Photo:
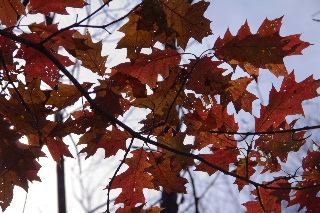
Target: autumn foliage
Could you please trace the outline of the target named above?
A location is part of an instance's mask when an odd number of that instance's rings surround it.
[[[296,120],[289,122],[285,119],[290,115],[305,115],[301,102],[318,97],[320,82],[311,76],[300,82],[295,81],[295,72],[286,69],[283,59],[288,56],[301,54],[310,44],[299,39],[300,35],[289,35],[284,37],[279,34],[282,17],[272,20],[265,19],[256,33],[252,33],[247,21],[234,36],[228,29],[223,36],[212,42],[212,48],[199,55],[184,52],[191,38],[201,43],[202,39],[212,34],[210,26],[211,21],[203,16],[210,4],[204,0],[189,5],[188,0],[144,0],[123,17],[107,25],[93,26],[83,24],[88,18],[94,18],[94,14],[82,20],[78,20],[66,28],[59,28],[59,24],[34,23],[24,27],[19,26],[19,18],[33,14],[47,15],[51,12],[67,15],[66,7],[84,8],[89,4],[82,0],[32,0],[22,3],[18,0],[1,0],[0,5],[0,66],[1,72],[0,119],[0,204],[3,211],[9,206],[12,199],[14,185],[28,190],[28,181],[39,181],[37,174],[40,168],[38,159],[45,156],[41,150],[45,145],[58,165],[62,156],[72,157],[63,137],[76,133],[81,136],[78,143],[86,146],[80,152],[92,157],[100,147],[104,149],[106,158],[117,154],[118,150],[126,151],[122,164],[128,165],[128,169],[122,173],[116,173],[106,187],[109,192],[118,188],[122,190],[114,203],[123,205],[115,212],[161,212],[160,206],[143,210],[146,200],[143,189],[164,190],[170,192],[186,193],[187,179],[179,175],[188,168],[211,175],[219,171],[234,178],[240,192],[247,184],[256,187],[252,194],[255,198],[244,204],[248,212],[281,212],[281,201],[287,201],[288,206],[299,204],[299,210],[306,207],[307,213],[319,210],[320,152],[314,140],[314,150],[310,150],[301,162],[301,173],[276,176],[270,182],[260,182],[251,177],[260,165],[264,168],[261,174],[279,172],[287,162],[289,153],[298,151],[306,143],[306,130],[319,127],[295,128]],[[107,70],[108,57],[101,53],[103,43],[95,41],[89,32],[81,34],[79,28],[83,27],[105,29],[116,23],[122,24],[118,30],[124,34],[115,48],[126,50],[130,62],[123,62]],[[260,74],[267,69],[277,77],[284,76],[280,89],[271,88],[268,105],[261,105],[260,114],[255,116],[252,109],[252,102],[259,98],[247,90],[250,83],[258,83]],[[138,122],[143,126],[138,132],[119,120],[128,111],[136,108],[144,108],[149,114]],[[98,76],[98,82],[80,82],[68,71],[77,63]],[[241,111],[246,111],[255,117],[255,129],[250,132],[239,132],[240,127],[234,116]],[[230,65],[230,69],[240,68],[248,74],[244,77],[235,77],[221,64]],[[54,121],[51,117],[67,108],[69,113],[63,121]],[[82,109],[71,111],[69,107],[84,99]],[[98,11],[112,4],[112,0],[105,0]],[[149,55],[141,52],[145,47],[153,51]],[[62,83],[62,78],[68,78],[72,84]],[[19,142],[25,135],[29,144]],[[160,43],[167,48],[156,48],[156,43]],[[234,108],[235,114],[227,113],[230,107]],[[137,140],[140,148],[131,148]],[[189,136],[194,136],[194,141],[186,140]],[[191,59],[181,60],[186,55]],[[193,154],[195,150],[201,154]]]

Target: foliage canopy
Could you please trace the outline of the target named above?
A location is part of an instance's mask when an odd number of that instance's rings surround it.
[[[224,36],[217,39],[210,49],[198,56],[184,52],[191,38],[201,43],[202,39],[212,34],[209,20],[203,16],[210,4],[204,0],[191,4],[186,0],[144,0],[124,16],[110,23],[98,26],[83,24],[103,8],[107,8],[111,0],[104,0],[102,6],[89,16],[64,28],[59,28],[59,24],[33,23],[25,27],[19,26],[19,20],[31,14],[48,14],[52,13],[67,14],[66,7],[84,8],[89,4],[82,0],[32,0],[22,3],[18,0],[1,0],[0,5],[0,60],[2,90],[0,96],[0,204],[3,211],[9,206],[12,199],[14,185],[28,190],[28,181],[40,180],[37,174],[40,168],[37,159],[44,156],[42,149],[46,145],[53,159],[59,164],[62,156],[73,157],[62,138],[70,134],[81,135],[78,144],[87,145],[80,152],[92,157],[99,148],[105,149],[105,158],[116,155],[119,149],[126,151],[123,162],[129,166],[127,170],[119,175],[117,171],[107,187],[108,191],[119,188],[123,189],[114,204],[124,204],[116,212],[161,212],[159,206],[143,210],[146,200],[143,192],[145,188],[157,190],[161,187],[168,192],[186,193],[187,180],[178,174],[190,167],[211,175],[219,171],[236,179],[235,183],[240,191],[247,185],[253,185],[255,199],[243,204],[249,212],[281,212],[281,201],[286,200],[289,206],[300,204],[299,210],[306,207],[308,213],[320,209],[317,195],[320,182],[319,174],[320,154],[318,142],[314,140],[314,150],[309,150],[306,157],[301,161],[301,173],[273,177],[270,182],[258,182],[251,177],[259,166],[263,167],[262,173],[280,172],[290,153],[298,151],[306,143],[305,132],[318,126],[295,129],[296,120],[289,122],[285,119],[290,115],[305,115],[301,102],[318,97],[320,82],[311,76],[301,82],[295,81],[295,72],[288,72],[283,60],[285,56],[300,55],[310,44],[301,40],[299,35],[280,36],[281,18],[271,20],[265,19],[256,33],[252,33],[247,21],[234,36],[228,29]],[[108,70],[106,64],[108,57],[101,54],[103,41],[95,42],[90,33],[80,34],[80,27],[107,29],[117,23],[124,24],[118,29],[124,35],[115,48],[126,49],[130,62],[123,62]],[[260,116],[252,113],[252,102],[259,98],[248,90],[248,85],[259,82],[261,69],[269,69],[276,77],[283,76],[281,89],[271,88],[268,105],[261,105]],[[138,132],[119,120],[129,109],[142,108],[150,113],[139,122],[144,126]],[[239,133],[239,125],[234,116],[242,110],[251,113],[255,120],[255,131]],[[98,82],[79,82],[69,71],[77,63],[98,76]],[[235,77],[233,72],[222,67],[223,62],[235,70],[238,66],[248,74],[244,77]],[[52,120],[52,116],[64,110],[69,109],[67,118],[60,122]],[[86,100],[81,110],[69,110],[79,99]],[[135,140],[142,141],[141,148],[133,149],[132,145]],[[195,140],[191,145],[186,143],[187,136],[194,136]],[[151,48],[151,54],[140,53],[143,48]],[[66,84],[61,81],[62,76],[68,78],[72,84]],[[28,140],[28,145],[19,142],[24,135]],[[188,54],[192,58],[184,63],[182,57]],[[156,43],[166,45],[164,49],[156,48]],[[230,107],[235,109],[234,115],[227,112]],[[201,154],[193,154],[196,149]],[[66,50],[63,56],[60,50]]]

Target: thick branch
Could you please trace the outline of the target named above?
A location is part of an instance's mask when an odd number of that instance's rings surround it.
[[[207,131],[211,133],[225,134],[236,135],[236,134],[241,135],[249,136],[250,135],[257,135],[270,134],[287,133],[289,132],[294,133],[300,131],[304,131],[314,129],[319,129],[320,127],[320,125],[317,125],[313,126],[307,126],[300,128],[289,129],[283,130],[272,131],[268,131],[258,132],[260,131],[254,132],[240,132],[222,131]]]
[[[192,158],[201,162],[227,175],[237,178],[253,185],[257,187],[259,186],[263,188],[270,189],[287,189],[289,188],[274,187],[270,187],[265,184],[259,183],[251,180],[247,178],[231,172],[220,167],[208,161],[201,157],[201,156],[186,152],[176,149],[170,147],[152,140],[148,138],[143,136],[139,133],[135,131],[125,124],[97,105],[90,95],[81,85],[75,78],[56,57],[52,53],[51,51],[39,43],[36,43],[18,36],[14,34],[8,32],[4,30],[0,30],[0,35],[1,35],[28,46],[37,50],[44,54],[47,57],[60,69],[63,74],[67,76],[70,80],[87,100],[90,104],[92,108],[100,113],[107,118],[113,123],[121,127],[129,133],[134,138],[139,139],[145,142],[156,146],[176,154]],[[315,187],[320,186],[320,184],[304,187],[290,187],[290,189],[301,190],[301,189]],[[239,134],[238,132],[234,134]]]

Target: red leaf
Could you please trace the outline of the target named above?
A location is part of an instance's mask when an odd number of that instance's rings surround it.
[[[237,157],[240,153],[238,149],[229,147],[225,149],[211,148],[213,154],[200,154],[200,156],[204,158],[206,160],[228,171],[229,171],[229,165],[232,163],[236,163],[237,161]],[[196,171],[201,171],[206,172],[210,175],[212,175],[219,170],[216,169],[211,167],[203,163],[200,163],[200,164],[196,166]]]
[[[290,201],[290,197],[289,194],[291,190],[289,189],[283,189],[279,190],[271,189],[265,189],[261,187],[259,187],[257,191],[257,189],[252,192],[252,194],[258,196],[257,201],[251,201],[241,205],[244,205],[247,209],[247,213],[281,213],[281,201],[283,200]],[[268,185],[269,187],[273,187],[286,188],[291,187],[290,183],[287,182],[287,180],[282,180],[278,181]]]
[[[67,146],[59,137],[54,138],[48,137],[46,140],[46,144],[53,159],[60,165],[61,158],[63,155],[69,157],[73,158],[73,157],[68,148],[68,144]]]
[[[54,63],[43,54],[39,51],[22,44],[16,56],[17,57],[26,60],[25,73],[26,81],[29,82],[35,78],[39,78],[41,79],[50,86],[53,87],[58,83],[61,76],[59,73],[59,70]],[[74,64],[67,56],[60,55],[56,53],[52,53],[64,66],[69,66]],[[41,38],[37,34],[33,33],[31,34],[24,34],[20,36],[24,38],[30,40],[34,42],[41,42]]]
[[[182,166],[176,163],[170,158],[166,157],[165,158],[163,154],[157,153],[149,153],[149,161],[148,161],[151,165],[151,167],[147,168],[146,171],[151,173],[154,177],[152,181],[153,182],[155,186],[163,186],[166,192],[169,193],[173,192],[186,193],[186,189],[185,184],[189,182],[184,178],[179,175],[182,169]]]
[[[274,158],[279,158],[282,162],[286,162],[288,157],[288,154],[293,151],[297,152],[305,143],[304,136],[306,132],[302,131],[303,132],[294,133],[294,135],[290,132],[278,134],[272,134],[260,136],[256,141],[256,147],[267,156],[271,155]],[[285,123],[284,121],[285,125],[280,126],[285,128],[276,128],[271,130],[292,129],[296,121],[294,121],[290,124]]]
[[[310,45],[308,42],[304,42],[299,39],[300,35],[295,35],[284,37],[280,36],[279,32],[280,30],[282,18],[279,18],[271,21],[266,19],[261,26],[256,34],[251,33],[247,21],[239,30],[237,36],[232,35],[228,29],[223,39],[218,38],[214,46],[215,51],[215,56],[220,59],[225,61],[235,68],[238,65],[251,75],[255,76],[259,75],[259,68],[268,69],[277,76],[287,76],[287,71],[283,62],[285,56],[301,54],[301,50],[302,50]]]
[[[117,213],[160,213],[164,208],[157,207],[153,207],[145,210],[143,208],[144,205],[143,204],[137,207],[125,206],[127,207],[122,208],[118,208],[116,212]]]
[[[304,178],[310,182],[320,184],[320,170],[319,172],[320,164],[320,152],[318,151],[312,151],[308,150],[307,155],[303,160],[304,176]]]
[[[288,207],[291,206],[298,204],[299,206],[298,211],[302,210],[302,209],[306,208],[306,213],[310,213],[317,212],[320,208],[320,197],[318,197],[319,189],[319,187],[310,187],[312,188],[308,188],[301,190],[295,190],[295,192],[293,196],[292,195],[293,199],[289,202]],[[308,181],[297,185],[299,186],[297,187],[311,186],[314,184],[313,183]]]
[[[2,25],[6,25],[8,27],[14,26],[17,22],[19,14],[20,15],[24,15],[26,14],[24,5],[22,4],[20,0],[0,0],[0,6],[1,4],[0,11],[0,20]]]
[[[67,30],[60,32],[60,33],[49,40],[48,43],[50,43],[55,51],[58,51],[58,49],[61,45],[67,49],[76,49],[76,45],[73,36],[76,31],[77,30]],[[32,32],[36,32],[38,34],[40,38],[45,39],[58,31],[58,23],[56,24],[52,24],[48,26],[43,22],[38,24],[36,23],[31,24],[28,26],[29,28]]]
[[[126,163],[129,167],[125,172],[115,177],[113,184],[109,186],[111,189],[120,188],[122,189],[122,191],[115,201],[115,204],[122,203],[126,204],[124,205],[134,207],[138,203],[145,203],[145,198],[143,192],[144,188],[154,189],[154,186],[152,182],[153,177],[144,171],[145,169],[151,166],[147,159],[147,154],[145,150],[141,149],[132,151],[133,157],[126,160]]]
[[[28,7],[29,11],[29,13],[33,14],[37,13],[41,13],[47,15],[49,15],[51,11],[52,12],[62,14],[70,14],[66,11],[66,7],[82,8],[83,7],[88,4],[85,1],[81,0],[53,0],[55,1],[49,0],[30,0],[30,3]]]
[[[281,88],[279,92],[274,88],[270,91],[269,105],[261,107],[260,118],[256,118],[256,131],[267,131],[270,127],[275,128],[279,126],[285,119],[289,115],[304,114],[302,106],[302,101],[314,98],[318,96],[317,90],[320,86],[319,80],[314,80],[312,76],[309,77],[303,81],[298,83],[294,79],[294,73],[292,72],[289,76],[285,78],[282,84]],[[283,100],[286,99],[286,101]]]
[[[129,62],[120,64],[113,68],[113,71],[117,71],[125,74],[130,75],[140,80],[143,84],[147,84],[152,88],[156,87],[156,83],[158,80],[158,75],[161,74],[165,78],[169,76],[169,69],[176,66],[180,63],[181,57],[177,51],[170,49],[165,50],[161,50],[154,48],[152,53],[149,55],[141,54],[140,58],[136,60],[133,64]]]
[[[249,159],[248,158],[248,162],[246,158],[240,158],[235,164],[236,168],[232,172],[241,176],[245,177],[249,179],[254,173],[255,171],[254,167],[258,164],[257,163]],[[240,179],[236,179],[234,183],[238,185],[239,192],[240,191],[242,190],[244,186],[248,185],[249,183],[245,181]]]
[[[37,174],[41,166],[37,163],[36,159],[44,156],[44,152],[43,154],[38,147],[33,147],[28,145],[22,144],[18,141],[20,139],[21,135],[12,129],[10,123],[6,121],[2,115],[0,115],[0,142],[0,157],[1,155],[0,164],[0,201],[1,207],[3,211],[9,206],[12,200],[13,196],[13,190],[14,186],[18,186],[22,188],[26,191],[28,191],[28,181],[41,181]]]
[[[209,111],[205,111],[201,113],[201,116],[198,111],[191,113],[186,114],[184,118],[185,123],[188,128],[187,130],[189,134],[194,134],[197,132],[206,132],[212,130],[228,131],[232,131],[233,132],[238,130],[238,125],[235,121],[235,119],[234,115],[229,115],[226,108],[224,109],[222,105],[215,104]]]
[[[126,140],[131,137],[130,136],[126,131],[122,131],[115,127],[113,127],[111,131],[107,130],[104,134],[104,132],[100,132],[100,130],[92,130],[88,131],[85,135],[80,138],[78,145],[81,144],[87,144],[87,147],[81,150],[80,153],[84,153],[85,152],[89,154],[85,157],[87,158],[92,155],[95,154],[98,148],[104,148],[105,150],[105,158],[107,158],[117,153],[119,149],[126,150]]]

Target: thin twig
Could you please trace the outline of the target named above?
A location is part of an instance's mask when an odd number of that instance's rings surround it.
[[[195,213],[200,213],[199,208],[199,197],[197,195],[196,191],[196,187],[194,179],[189,169],[187,169],[187,171],[189,175],[191,182],[193,193],[194,200],[195,204]]]
[[[129,153],[134,140],[134,138],[132,138],[129,146],[125,153],[125,154],[122,161],[121,162],[117,168],[115,172],[108,185],[108,189],[107,202],[107,210],[103,213],[110,213],[110,194],[111,188],[116,176],[123,164],[124,164],[128,154]]]

